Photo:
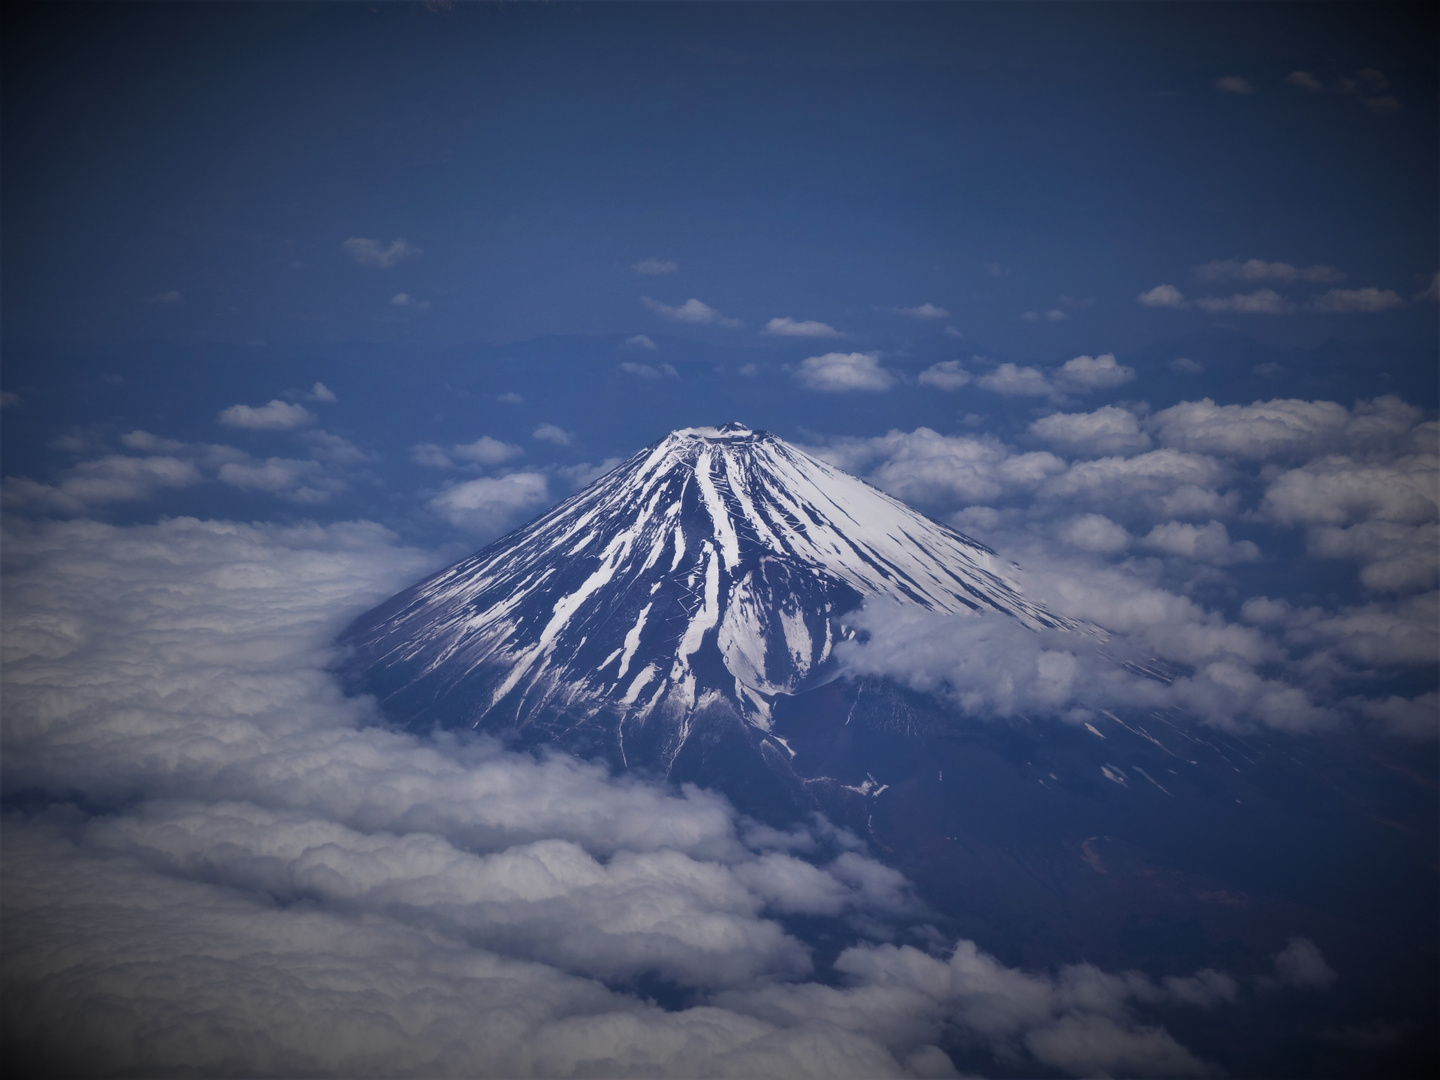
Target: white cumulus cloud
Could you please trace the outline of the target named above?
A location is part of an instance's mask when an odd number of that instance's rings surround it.
[[[1137,298],[1138,302],[1148,307],[1165,308],[1182,308],[1188,306],[1187,302],[1182,292],[1173,285],[1165,284],[1160,284],[1140,294]]]
[[[223,410],[216,416],[219,422],[227,426],[245,429],[278,431],[291,430],[307,425],[315,420],[315,416],[302,406],[275,399],[258,408],[238,403]]]
[[[1094,357],[1085,355],[1075,357],[1065,363],[1055,372],[1054,379],[1060,388],[1083,392],[1116,387],[1134,379],[1135,373],[1132,368],[1119,364],[1113,354],[1102,354]]]
[[[864,391],[875,392],[889,390],[896,381],[895,374],[880,366],[878,356],[872,353],[843,353],[835,352],[805,359],[796,372],[796,379],[807,389],[825,392]]]
[[[788,317],[777,317],[770,320],[766,325],[764,333],[777,336],[814,338],[840,338],[846,335],[825,323],[813,320],[798,320]]]
[[[716,309],[695,298],[691,298],[677,307],[664,304],[649,297],[642,297],[641,301],[644,306],[661,317],[672,321],[703,325],[714,325],[733,328],[742,325],[740,320],[724,316]]]
[[[1058,448],[1083,457],[1097,457],[1142,452],[1151,448],[1151,437],[1142,430],[1139,417],[1128,410],[1117,406],[1108,405],[1089,413],[1056,413],[1033,422],[1029,428],[1031,433]]]

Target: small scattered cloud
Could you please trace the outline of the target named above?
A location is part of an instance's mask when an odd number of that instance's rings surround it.
[[[651,257],[631,265],[632,270],[639,274],[655,276],[672,274],[679,270],[678,262]]]
[[[805,359],[796,373],[797,380],[808,389],[825,392],[867,391],[877,392],[889,390],[896,381],[894,374],[879,365],[877,353],[843,353],[835,352]]]
[[[1314,310],[1327,313],[1377,313],[1403,306],[1405,302],[1395,291],[1374,287],[1365,287],[1356,289],[1332,288],[1312,303]]]
[[[1060,388],[1086,391],[1116,387],[1134,379],[1135,375],[1134,369],[1118,363],[1114,355],[1106,353],[1095,357],[1084,355],[1073,358],[1060,367],[1055,374],[1055,382]]]
[[[1294,305],[1269,288],[1263,288],[1248,294],[1235,294],[1229,297],[1202,297],[1196,300],[1196,305],[1206,312],[1215,313],[1229,312],[1247,314],[1286,314],[1295,310]]]
[[[302,406],[275,399],[260,408],[237,403],[221,411],[217,418],[220,423],[231,427],[254,430],[269,430],[273,431],[292,430],[302,427],[314,421],[316,417]]]
[[[670,363],[663,363],[657,366],[648,364],[632,362],[623,362],[618,365],[620,370],[635,376],[654,379],[663,377],[678,378],[678,372]]]
[[[758,365],[752,362],[742,365],[737,369],[739,374],[745,377],[755,377],[758,373]]]
[[[656,344],[648,335],[642,334],[637,334],[630,337],[625,340],[625,345],[634,348],[638,348],[648,350],[654,350],[657,348]]]
[[[943,391],[955,391],[967,385],[973,378],[957,359],[937,363],[923,370],[918,377],[919,384],[930,386]]]
[[[1414,300],[1419,301],[1440,302],[1440,272],[1437,272],[1432,278],[1427,287],[1415,295]]]
[[[1337,981],[1338,975],[1325,960],[1321,952],[1314,942],[1299,936],[1290,939],[1285,949],[1274,957],[1275,977],[1278,984],[1300,989],[1327,989]]]
[[[553,423],[542,423],[532,433],[532,438],[538,441],[546,442],[561,446],[569,446],[573,444],[573,435]]]
[[[1218,566],[1257,561],[1261,556],[1258,546],[1246,540],[1232,542],[1224,523],[1213,520],[1203,525],[1197,525],[1173,521],[1156,525],[1141,542],[1141,546],[1169,555]]]
[[[1066,312],[1058,308],[1054,308],[1045,312],[1044,317],[1047,321],[1055,322],[1068,320],[1069,316]]]
[[[951,325],[945,327],[944,332],[947,336],[958,339],[963,338],[965,334],[956,327]]]
[[[928,302],[914,307],[904,307],[888,309],[896,313],[920,320],[935,320],[948,318],[950,313],[947,309]]]
[[[524,451],[520,446],[495,439],[489,436],[483,436],[471,443],[455,445],[450,453],[460,460],[483,465],[496,465],[522,455]]]
[[[323,430],[306,431],[301,440],[310,446],[313,457],[317,460],[335,465],[354,465],[370,460],[371,456],[345,438]]]
[[[407,258],[417,256],[422,253],[420,249],[402,239],[395,239],[387,246],[382,246],[378,240],[369,238],[351,237],[342,243],[341,248],[358,264],[366,267],[387,268]]]
[[[1291,86],[1313,93],[1321,93],[1324,89],[1322,82],[1312,73],[1301,70],[1297,70],[1284,77],[1283,82]]]
[[[1314,265],[1307,267],[1298,267],[1289,263],[1251,258],[1243,261],[1237,259],[1217,260],[1196,267],[1194,273],[1199,280],[1210,282],[1231,280],[1248,281],[1308,282],[1331,284],[1341,282],[1346,278],[1346,274],[1329,265]]]
[[[641,298],[642,305],[658,315],[672,321],[703,325],[715,325],[733,328],[742,325],[740,320],[724,316],[721,312],[696,298],[691,298],[678,307],[667,305],[647,296]]]
[[[182,294],[178,291],[172,290],[149,295],[143,298],[143,302],[153,305],[162,306],[173,306],[181,304],[183,300]]]
[[[1180,357],[1170,361],[1168,365],[1170,369],[1178,373],[1187,374],[1201,374],[1205,369],[1203,363],[1186,357]]]
[[[1072,517],[1061,525],[1058,534],[1061,540],[1081,550],[1108,555],[1115,555],[1125,550],[1131,542],[1131,537],[1125,528],[1103,515],[1095,513],[1087,513]]]
[[[1244,76],[1232,75],[1216,78],[1214,85],[1216,90],[1221,93],[1235,95],[1248,95],[1254,93],[1254,86]]]
[[[434,443],[420,443],[411,447],[409,457],[412,462],[422,466],[434,468],[454,468],[455,464],[443,447]]]
[[[508,404],[519,404],[523,403],[524,399],[520,394],[513,392],[506,392],[497,395],[496,400],[498,402]]]
[[[1108,405],[1089,413],[1056,413],[1033,422],[1029,428],[1031,434],[1060,449],[1080,457],[1089,458],[1129,454],[1147,451],[1153,446],[1150,436],[1142,430],[1139,417],[1128,410],[1117,406]]]
[[[770,335],[792,337],[819,338],[840,338],[846,335],[825,323],[813,320],[798,320],[788,317],[778,317],[770,319],[763,332]]]
[[[1135,378],[1135,370],[1117,362],[1113,354],[1102,354],[1094,357],[1086,355],[1076,357],[1048,373],[1037,368],[1006,362],[977,380],[977,386],[1009,396],[1041,396],[1062,397],[1068,392],[1082,393],[1118,386]]]
[[[454,485],[430,500],[430,509],[456,527],[482,535],[497,533],[550,501],[546,477],[541,473],[521,472],[499,477],[477,479]]]
[[[345,486],[343,482],[326,474],[322,465],[318,461],[272,457],[262,462],[228,462],[220,467],[217,478],[220,482],[237,488],[263,491],[295,502],[309,504],[323,503]]]
[[[307,396],[309,400],[329,403],[333,403],[337,401],[337,396],[323,382],[316,381]]]
[[[1361,68],[1353,76],[1340,79],[1335,88],[1338,93],[1355,97],[1374,112],[1383,114],[1400,111],[1403,107],[1400,101],[1392,95],[1383,93],[1389,88],[1388,78],[1379,70],[1371,68]]]
[[[19,404],[21,399],[18,395],[10,391],[4,391],[0,393],[0,408],[8,408]]]
[[[1137,301],[1143,305],[1154,308],[1168,308],[1177,309],[1187,307],[1188,304],[1182,292],[1174,286],[1169,284],[1161,284],[1138,295]]]
[[[994,371],[979,378],[976,383],[986,390],[1010,396],[1048,396],[1054,392],[1054,388],[1043,372],[1036,368],[1007,362],[998,366]]]
[[[430,305],[430,300],[418,300],[410,296],[408,293],[400,292],[393,296],[390,301],[391,306],[413,308],[419,310],[429,309]]]

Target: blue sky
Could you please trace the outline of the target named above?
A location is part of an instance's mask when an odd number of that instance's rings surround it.
[[[1227,321],[1285,345],[1430,333],[1431,311],[1403,304],[1369,319],[1303,311],[1331,285],[1389,290],[1407,303],[1435,274],[1433,70],[1423,14],[1411,8],[1274,5],[604,5],[256,7],[184,10],[122,6],[103,14],[39,15],[8,61],[6,242],[8,335],[87,341],[498,343],[549,335],[655,331],[642,294],[674,307],[694,296],[745,325],[706,337],[749,345],[771,317],[824,321],[866,343],[899,343],[921,330],[893,310],[936,304],[960,332],[990,348],[1041,355],[1130,348]],[[1275,280],[1198,282],[1194,268],[1232,258],[1335,268],[1344,278],[1277,289],[1300,310],[1272,318],[1137,306],[1139,293],[1169,282],[1188,296],[1247,294]],[[360,266],[340,246],[348,237],[375,238],[392,264]],[[674,273],[638,277],[630,267],[647,259],[677,264]]]
[[[1250,970],[1155,972],[1128,982],[1087,962],[1022,970],[935,935],[901,876],[826,827],[772,836],[713,796],[614,779],[584,764],[399,734],[334,682],[335,634],[373,603],[520,524],[675,427],[739,420],[777,433],[1017,560],[1031,595],[1184,674],[1169,691],[1199,726],[1382,758],[1395,776],[1434,777],[1440,548],[1436,21],[1425,4],[439,4],[46,5],[4,13],[3,406],[6,679],[5,754],[7,920],[41,945],[6,955],[9,1001],[51,984],[94,1006],[25,1021],[75,1071],[164,1071],[183,1059],[205,1072],[563,1074],[603,1042],[621,1065],[782,1075],[945,1075],[944,1031],[1032,1073],[1195,1073],[1203,1056],[1163,1030],[1181,1008],[1264,1010],[1276,1002],[1336,1001],[1317,1062],[1357,1030],[1399,1046],[1434,1013],[1369,1005],[1405,957],[1434,974],[1399,914],[1365,981],[1321,920],[1254,939]],[[899,619],[852,672],[999,702],[995,685],[1042,659],[1017,644],[1004,671],[945,666],[986,630]],[[648,954],[706,1014],[660,1009],[627,983]],[[1095,703],[1037,680],[1019,699],[1064,723]],[[625,913],[652,902],[676,914],[657,939],[626,938]],[[815,917],[852,946],[818,964],[794,920]],[[328,978],[373,985],[387,975],[382,1025]],[[95,964],[58,970],[44,942],[62,941]],[[159,980],[142,995],[127,972],[143,958]],[[531,1026],[486,1025],[519,1000]],[[214,963],[242,993],[212,1002]],[[334,1023],[365,1036],[315,1046]],[[504,908],[543,879],[545,902]]]

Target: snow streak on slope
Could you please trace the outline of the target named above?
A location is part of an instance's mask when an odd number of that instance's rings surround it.
[[[675,721],[679,746],[695,709],[725,699],[759,729],[768,731],[771,701],[814,680],[844,628],[842,616],[870,597],[885,597],[947,613],[992,610],[1011,615],[1032,628],[1071,625],[1020,596],[995,553],[772,435],[734,425],[676,431],[540,518],[363,616],[346,634],[368,687],[418,724],[525,725],[543,714],[579,723],[603,711],[618,715],[622,745],[626,722],[666,715]]]

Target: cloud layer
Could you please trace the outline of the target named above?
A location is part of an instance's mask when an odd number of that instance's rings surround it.
[[[1173,707],[1218,725],[1262,725],[1294,731],[1350,723],[1381,726],[1408,737],[1434,738],[1438,723],[1431,694],[1397,695],[1389,688],[1396,679],[1425,676],[1440,646],[1432,619],[1440,561],[1440,484],[1435,423],[1394,396],[1345,406],[1335,402],[1286,399],[1222,406],[1207,398],[1155,412],[1109,404],[1090,412],[1055,412],[1030,423],[1027,434],[1046,449],[1010,446],[991,435],[942,435],[928,428],[865,439],[837,439],[816,450],[829,460],[1020,559],[1028,589],[1055,609],[1106,628],[1112,653],[1161,660],[1183,674],[1167,683],[1136,677],[1095,660],[1093,642],[1071,635],[1012,634],[1006,620],[957,620],[875,607],[863,617],[871,639],[844,644],[839,651],[856,674],[891,674],[917,689],[949,696],[977,714],[1047,713],[1064,717],[1094,707]],[[1263,563],[1298,540],[1311,557],[1353,567],[1361,598],[1321,608],[1252,595],[1232,619],[1196,600],[1227,582],[1225,570]],[[1040,394],[1061,376],[1019,368],[992,374]],[[1097,359],[1079,367],[1084,374],[1112,371]]]
[[[1153,1007],[1220,1008],[1243,995],[1235,981],[1214,970],[1160,981],[1078,965],[1050,973],[1009,969],[968,941],[931,951],[867,940],[861,928],[900,924],[917,914],[903,877],[868,858],[851,838],[823,824],[783,834],[740,818],[719,796],[616,778],[568,757],[515,755],[486,740],[417,737],[377,727],[373,702],[343,698],[330,674],[333,635],[350,615],[421,573],[434,560],[369,523],[288,527],[177,520],[123,529],[82,520],[29,526],[7,536],[4,784],[35,808],[5,819],[5,1018],[11,1051],[64,1071],[381,1075],[944,1076],[955,1070],[936,1043],[958,1032],[1006,1059],[1069,1073],[1201,1074],[1207,1067],[1143,1014]],[[792,916],[827,919],[850,937],[828,985],[813,981],[815,958],[783,921]],[[1276,985],[1319,985],[1329,968],[1312,944],[1299,939],[1281,956]],[[668,1012],[625,988],[642,973],[687,989],[695,1003]]]

